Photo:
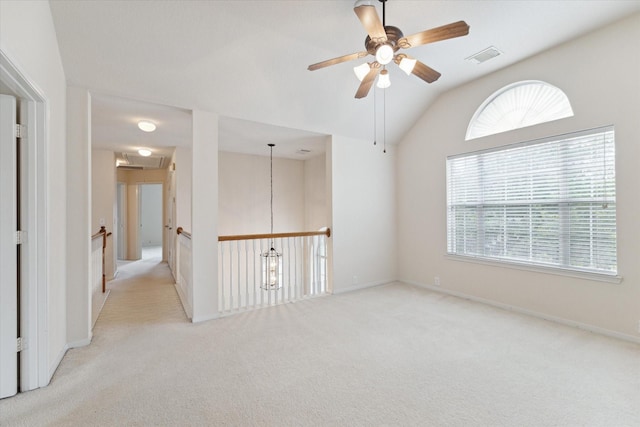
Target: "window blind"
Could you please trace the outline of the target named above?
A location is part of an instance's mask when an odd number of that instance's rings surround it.
[[[453,254],[613,275],[617,274],[616,229],[615,146],[613,126],[451,157],[447,158],[447,221],[448,253]]]

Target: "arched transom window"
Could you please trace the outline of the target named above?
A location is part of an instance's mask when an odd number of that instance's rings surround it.
[[[469,124],[465,139],[469,140],[564,118],[573,116],[573,111],[567,97],[563,91],[558,88],[543,81],[530,80],[517,82],[504,87],[493,94],[478,108]]]

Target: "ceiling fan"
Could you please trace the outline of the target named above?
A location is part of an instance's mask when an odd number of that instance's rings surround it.
[[[387,0],[377,0],[382,3],[383,11],[383,18],[381,22],[372,0],[357,0],[354,6],[354,11],[364,27],[368,35],[365,40],[366,51],[359,52],[331,59],[310,65],[307,69],[311,71],[371,55],[376,58],[373,62],[361,64],[353,69],[361,82],[354,98],[362,98],[367,96],[374,82],[378,76],[378,87],[385,88],[389,86],[390,82],[386,65],[392,61],[396,63],[407,75],[413,74],[428,83],[436,81],[442,74],[404,53],[396,53],[400,49],[405,49],[452,38],[463,36],[469,34],[469,27],[463,20],[439,27],[427,30],[405,37],[398,27],[386,25],[385,6]]]

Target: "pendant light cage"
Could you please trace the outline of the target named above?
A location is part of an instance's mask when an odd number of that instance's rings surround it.
[[[266,251],[261,254],[262,274],[262,281],[261,288],[265,290],[277,290],[281,288],[282,264],[282,255],[272,247],[267,251]]]
[[[282,254],[275,250],[275,243],[273,237],[271,237],[270,248],[268,251],[261,253],[261,267],[262,279],[261,288],[265,290],[276,290],[280,289],[282,282]],[[271,235],[273,235],[273,148],[276,144],[267,144],[270,148],[270,227]]]

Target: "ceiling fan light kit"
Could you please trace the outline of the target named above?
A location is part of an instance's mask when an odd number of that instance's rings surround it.
[[[390,63],[394,55],[394,51],[390,44],[381,44],[376,50],[375,56],[378,63],[382,65],[386,65],[386,64]]]
[[[370,72],[371,68],[369,64],[370,63],[364,63],[360,65],[353,68],[354,72],[359,81],[363,82],[362,81],[367,75]]]
[[[388,88],[391,84],[388,72],[388,70],[384,69],[380,72],[380,73],[378,77],[377,87],[383,89]]]
[[[356,98],[363,98],[367,96],[377,77],[377,87],[382,88],[389,87],[390,83],[388,72],[384,66],[394,61],[407,75],[412,74],[428,83],[432,83],[438,79],[441,74],[418,60],[403,53],[396,53],[400,50],[467,35],[470,27],[463,20],[410,35],[405,37],[403,33],[398,27],[386,25],[385,7],[387,0],[378,0],[382,5],[383,14],[381,22],[373,0],[357,0],[354,5],[354,11],[363,26],[368,34],[365,40],[365,51],[350,54],[313,64],[307,68],[311,71],[364,57],[371,55],[375,57],[375,61],[354,67],[354,71],[361,83],[356,93]]]

